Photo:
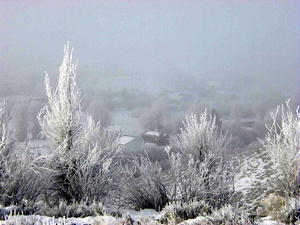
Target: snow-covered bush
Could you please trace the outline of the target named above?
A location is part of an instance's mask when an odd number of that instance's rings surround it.
[[[137,209],[151,208],[157,210],[161,210],[169,201],[165,179],[160,166],[158,162],[151,162],[147,156],[141,156],[133,159],[130,166],[125,166],[123,169],[124,176],[128,180],[124,184],[123,190],[125,197],[125,202],[130,205]]]
[[[164,220],[168,221],[169,218],[177,218],[183,220],[191,219],[195,218],[200,215],[203,216],[207,215],[211,213],[211,209],[209,205],[206,202],[202,201],[192,200],[192,201],[184,203],[180,202],[181,201],[170,203],[168,203],[163,210]]]
[[[14,141],[8,129],[9,114],[7,113],[5,102],[1,102],[0,105],[0,203],[6,206],[13,204],[19,204],[25,199],[33,201],[37,198],[40,193],[40,188],[43,183],[38,177],[40,161],[30,152],[27,145],[23,147],[17,146],[14,145]]]
[[[211,215],[206,218],[207,219],[209,223],[207,224],[220,225],[229,225],[233,224],[238,225],[248,225],[252,224],[252,223],[247,215],[242,211],[241,210],[230,205],[226,205],[221,208],[213,211]]]
[[[63,199],[70,203],[77,201],[86,200],[90,203],[95,200],[101,200],[106,193],[110,191],[112,182],[112,159],[117,149],[117,145],[118,131],[102,128],[100,122],[95,122],[81,110],[80,101],[80,92],[76,83],[76,71],[77,65],[73,62],[72,51],[67,44],[64,50],[65,54],[59,72],[59,77],[57,87],[53,91],[47,74],[45,81],[48,100],[48,105],[41,110],[38,119],[44,133],[51,143],[52,151],[48,156],[49,158],[48,168],[52,171],[48,173],[49,179],[48,194],[56,199]]]
[[[229,140],[228,135],[223,133],[219,131],[217,126],[215,117],[208,114],[206,110],[198,116],[192,113],[189,115],[187,115],[180,130],[180,134],[174,139],[173,144],[177,146],[183,152],[192,154],[196,159],[201,161],[205,156],[206,153],[224,153],[228,144]]]
[[[173,145],[177,147],[180,151],[179,153],[169,153],[170,171],[168,172],[170,180],[169,192],[171,193],[171,199],[176,200],[180,200],[184,202],[188,202],[194,199],[203,200],[210,204],[213,207],[219,207],[228,202],[233,192],[234,183],[233,176],[234,178],[229,162],[225,161],[223,156],[226,154],[226,147],[228,143],[228,136],[219,131],[214,117],[208,115],[206,111],[198,117],[194,114],[187,116],[180,133],[173,142]]]
[[[216,125],[214,117],[208,116],[205,111],[199,118],[192,114],[185,119],[181,132],[174,141],[173,146],[180,152],[167,151],[168,156],[167,161],[168,166],[163,171],[158,162],[152,162],[146,154],[136,158],[131,165],[122,170],[126,172],[124,176],[128,180],[124,194],[127,198],[128,202],[138,208],[152,208],[159,210],[168,202],[175,202],[187,203],[196,200],[204,200],[212,207],[220,207],[225,204],[228,203],[233,192],[233,174],[229,163],[223,159],[228,141],[227,135],[220,133]]]
[[[200,216],[194,219],[189,222],[190,223],[186,222],[181,223],[181,225],[187,224],[200,225],[250,225],[254,224],[244,212],[237,208],[235,208],[230,205],[224,205],[223,207],[219,209],[213,210],[212,214],[205,216]]]
[[[41,167],[42,161],[31,154],[26,147],[23,149],[14,149],[8,157],[4,176],[0,183],[1,189],[1,200],[2,204],[7,205],[15,204],[20,205],[24,199],[34,202],[38,197],[40,195],[42,186],[45,184],[45,180],[38,175],[41,173]]]
[[[274,220],[282,222],[288,224],[292,224],[296,221],[297,221],[296,203],[296,199],[294,198],[285,198],[275,194],[270,194],[267,198],[263,199],[260,203],[261,207],[264,212],[265,216],[271,216]]]
[[[299,192],[299,158],[300,136],[300,116],[298,109],[294,113],[289,106],[289,101],[284,105],[278,106],[276,110],[270,114],[272,119],[272,123],[266,126],[268,131],[265,138],[262,142],[267,153],[270,158],[273,165],[273,169],[276,174],[272,180],[271,180],[270,184],[274,189],[274,191],[280,192],[286,197],[291,197],[296,196]]]
[[[170,155],[170,168],[168,172],[168,179],[169,181],[168,190],[170,194],[170,199],[175,200],[179,200],[183,202],[188,202],[194,199],[207,201],[212,207],[219,207],[228,202],[233,192],[233,176],[228,164],[219,156],[215,154],[208,153],[202,161],[197,160],[190,154],[187,155],[178,153]]]
[[[88,203],[83,201],[78,203],[75,202],[71,204],[69,204],[63,200],[61,200],[57,206],[53,207],[49,207],[46,205],[44,205],[37,210],[36,214],[45,216],[56,217],[54,218],[63,217],[67,217],[65,218],[74,217],[81,217],[94,216],[103,215],[104,213],[104,208],[101,202],[93,202],[92,204],[88,204]]]
[[[0,103],[0,138],[1,136],[0,143],[0,158],[1,162],[0,167],[0,174],[1,176],[3,172],[5,168],[4,169],[6,162],[6,158],[9,154],[11,151],[13,147],[13,140],[10,133],[8,129],[9,115],[6,109],[6,105],[5,101],[1,102]]]

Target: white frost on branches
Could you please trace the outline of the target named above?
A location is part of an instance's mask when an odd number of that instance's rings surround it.
[[[287,101],[285,105],[278,106],[276,110],[270,114],[272,119],[272,124],[266,125],[268,132],[265,138],[262,142],[273,164],[273,167],[276,173],[276,179],[273,185],[279,190],[289,196],[293,196],[298,193],[299,183],[298,185],[299,161],[300,135],[300,119],[299,108],[297,108],[296,113],[292,111],[289,105],[289,101]]]
[[[185,120],[183,122],[183,126],[180,130],[180,135],[177,136],[174,141],[175,145],[182,151],[193,155],[198,157],[202,157],[201,155],[211,152],[219,153],[224,152],[228,144],[229,139],[227,135],[219,132],[217,125],[215,117],[207,114],[207,109],[203,113],[198,116],[192,113],[186,116]]]
[[[233,192],[233,174],[229,164],[223,157],[226,151],[226,147],[228,143],[229,139],[227,135],[220,132],[217,126],[215,117],[207,114],[206,110],[198,117],[193,113],[187,116],[181,129],[181,132],[174,141],[174,145],[178,148],[180,152],[175,154],[169,154],[170,166],[171,166],[170,173],[174,180],[173,191],[174,195],[186,201],[191,201],[193,198],[205,200],[215,207],[218,207],[227,202]]]
[[[46,74],[45,82],[47,95],[49,104],[43,108],[38,116],[38,119],[44,133],[56,148],[59,147],[66,150],[71,148],[74,143],[83,131],[83,114],[80,108],[80,93],[76,83],[76,75],[77,63],[73,63],[72,50],[69,49],[69,45],[67,44],[64,49],[64,58],[59,70],[59,77],[58,84],[55,90],[52,90],[50,83],[48,74]]]
[[[126,196],[129,202],[138,208],[153,207],[160,210],[166,203],[176,201],[183,203],[187,203],[194,200],[204,200],[213,207],[220,207],[228,202],[233,192],[233,174],[229,163],[223,157],[228,142],[228,138],[226,134],[222,134],[218,129],[214,118],[205,112],[198,117],[193,114],[187,116],[179,135],[174,139],[172,144],[179,152],[175,152],[169,148],[167,150],[168,158],[166,162],[168,168],[163,171],[158,162],[152,162],[147,156],[142,156],[133,161],[133,165],[136,170],[131,171],[128,168],[123,170],[130,179],[126,185],[130,195]]]
[[[116,141],[119,136],[119,132],[114,130],[108,130],[102,127],[100,122],[96,122],[89,116],[85,113],[81,111],[80,102],[80,92],[76,83],[76,75],[77,63],[73,62],[72,51],[67,43],[64,49],[64,58],[59,70],[59,77],[57,87],[53,91],[47,74],[45,80],[48,105],[40,111],[38,119],[44,133],[51,142],[53,149],[52,161],[48,165],[57,172],[51,177],[53,191],[56,191],[55,195],[68,201],[80,201],[84,199],[89,201],[98,200],[110,189],[111,181],[111,168],[114,154],[118,147]]]
[[[1,156],[6,153],[8,147],[10,147],[13,141],[8,129],[8,127],[9,117],[6,109],[6,105],[5,101],[1,102],[0,103],[0,156]]]

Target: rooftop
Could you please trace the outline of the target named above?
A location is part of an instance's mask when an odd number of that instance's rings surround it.
[[[133,136],[128,136],[127,135],[120,137],[120,138],[118,142],[120,145],[125,145],[129,143],[135,139],[135,137]]]
[[[143,133],[147,135],[160,136],[160,133],[156,131],[146,131],[148,132]]]

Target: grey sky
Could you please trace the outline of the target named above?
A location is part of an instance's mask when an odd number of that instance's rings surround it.
[[[114,84],[115,77],[138,86],[147,83],[146,88],[150,89],[159,84],[156,80],[158,76],[166,80],[176,77],[172,80],[180,79],[185,76],[195,78],[203,77],[224,78],[238,84],[263,83],[273,80],[280,81],[273,85],[277,86],[282,82],[293,83],[299,74],[299,5],[297,1],[279,0],[267,0],[239,1],[235,0],[163,1],[138,0],[124,1],[10,1],[1,0],[0,5],[0,47],[1,73],[11,76],[24,77],[30,75],[34,78],[44,77],[42,71],[47,70],[51,76],[57,75],[57,66],[61,63],[63,46],[68,40],[75,49],[75,56],[79,61],[80,77],[89,80],[96,76],[102,77],[103,81],[102,86]]]

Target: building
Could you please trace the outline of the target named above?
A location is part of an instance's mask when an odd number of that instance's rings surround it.
[[[152,143],[156,144],[160,146],[165,146],[169,144],[169,135],[167,135],[167,134],[155,131],[147,131],[142,134],[142,137],[145,143]]]
[[[120,137],[118,141],[118,143],[120,147],[122,152],[130,153],[131,152],[137,152],[141,150],[143,145],[143,139],[139,137],[127,135],[123,135],[125,136]]]

